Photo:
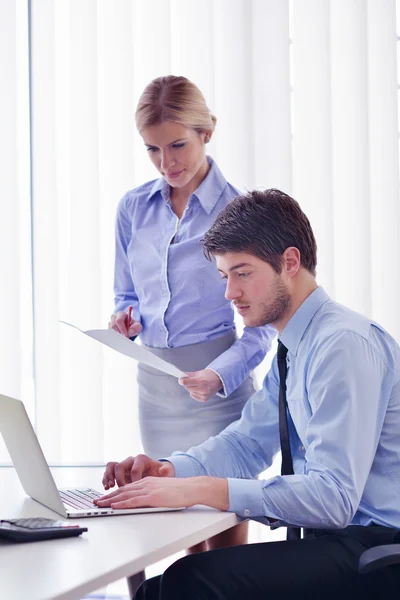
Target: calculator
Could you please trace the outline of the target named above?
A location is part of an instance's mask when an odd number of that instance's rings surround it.
[[[0,520],[0,539],[18,542],[25,542],[77,536],[84,532],[88,531],[87,527],[83,527],[67,522],[58,520],[54,520],[46,518],[37,517],[35,518],[22,518],[16,519]]]

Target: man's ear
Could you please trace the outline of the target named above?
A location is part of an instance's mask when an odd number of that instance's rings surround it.
[[[300,251],[295,247],[288,247],[285,251],[282,256],[282,261],[283,269],[289,278],[294,277],[298,272],[300,268],[301,264],[301,258]]]

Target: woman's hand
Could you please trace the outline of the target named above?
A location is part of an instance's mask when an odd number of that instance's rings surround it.
[[[205,369],[195,372],[186,373],[188,376],[179,379],[179,384],[185,386],[191,397],[196,400],[202,402],[206,402],[224,387],[219,376],[211,369]]]
[[[143,328],[140,322],[130,318],[130,323],[128,327],[128,320],[129,316],[127,312],[120,311],[112,315],[108,324],[108,328],[111,328],[129,338],[136,336],[141,332]]]

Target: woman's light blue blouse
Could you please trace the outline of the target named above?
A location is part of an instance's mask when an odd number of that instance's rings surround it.
[[[214,161],[208,158],[211,167],[206,177],[197,190],[190,196],[185,212],[180,220],[172,210],[169,195],[169,186],[163,178],[149,182],[125,194],[118,206],[116,226],[115,295],[115,311],[125,311],[129,305],[133,306],[132,316],[143,324],[141,340],[146,346],[162,348],[176,347],[199,343],[218,337],[235,328],[233,307],[224,297],[226,286],[213,262],[209,262],[204,255],[201,240],[219,213],[240,192],[227,182]],[[224,394],[228,395],[235,390],[261,361],[269,349],[276,332],[272,327],[267,326],[258,328],[245,328],[242,336],[224,353],[208,366],[219,374],[224,385]]]

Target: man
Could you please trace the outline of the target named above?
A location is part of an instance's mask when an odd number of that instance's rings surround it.
[[[103,481],[105,488],[125,485],[98,501],[98,505],[119,508],[142,506],[190,506],[200,503],[279,526],[288,526],[291,540],[233,547],[185,557],[172,565],[162,576],[145,582],[136,595],[137,600],[204,599],[211,600],[344,599],[397,598],[400,590],[400,568],[392,567],[364,575],[357,574],[358,560],[364,549],[400,540],[400,354],[399,345],[379,325],[331,300],[315,281],[316,242],[308,219],[294,200],[278,190],[254,191],[233,201],[219,216],[204,238],[205,255],[215,257],[221,276],[227,280],[226,297],[234,303],[247,326],[274,325],[279,335],[278,352],[264,381],[263,390],[249,399],[240,420],[203,444],[159,462],[143,455],[107,465]],[[282,475],[264,481],[254,477],[266,469],[281,446],[283,459]],[[295,527],[306,527],[304,539],[299,539]]]

